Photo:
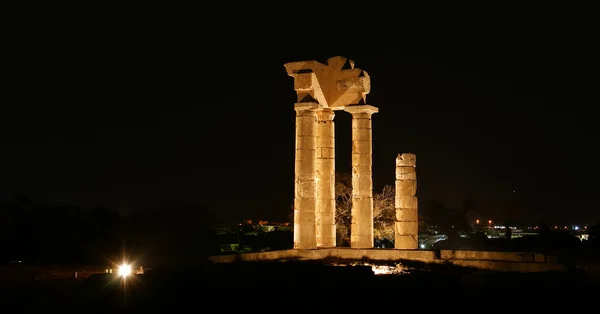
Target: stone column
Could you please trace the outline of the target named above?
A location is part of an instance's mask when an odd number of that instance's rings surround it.
[[[416,195],[417,188],[416,173],[416,154],[405,153],[398,156],[396,160],[396,179],[395,186],[396,190],[395,203],[396,214],[395,231],[395,249],[418,249],[418,201]]]
[[[295,170],[294,218],[294,249],[312,249],[317,247],[316,236],[315,218],[316,196],[315,174],[316,122],[316,110],[320,107],[315,103],[299,103],[295,104],[296,118]]]
[[[318,247],[336,247],[335,209],[335,163],[334,140],[334,113],[332,109],[325,108],[317,111],[316,118],[316,176],[316,239]]]
[[[378,108],[368,105],[352,105],[344,109],[352,114],[352,198],[351,248],[371,248],[374,246],[373,225],[373,207],[372,162],[372,139],[371,118],[372,114],[378,112]]]

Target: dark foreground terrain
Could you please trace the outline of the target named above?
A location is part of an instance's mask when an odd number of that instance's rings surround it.
[[[112,274],[92,275],[86,279],[26,280],[0,280],[0,312],[35,310],[52,311],[72,310],[102,312],[121,310],[128,313],[184,311],[228,311],[233,310],[256,311],[307,311],[319,313],[330,309],[334,311],[361,312],[378,309],[401,310],[408,308],[418,308],[425,310],[481,312],[482,308],[493,312],[508,311],[516,305],[518,309],[553,310],[562,305],[578,307],[593,304],[595,294],[599,291],[597,283],[582,272],[524,274],[484,272],[447,266],[439,266],[435,269],[413,270],[411,274],[375,276],[369,266],[327,266],[322,264],[294,262],[279,263],[268,263],[207,265],[187,268],[179,267],[156,269],[123,280]]]

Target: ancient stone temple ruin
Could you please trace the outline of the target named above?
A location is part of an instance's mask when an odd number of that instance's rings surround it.
[[[315,61],[292,62],[285,65],[288,75],[294,77],[294,88],[297,93],[297,102],[294,107],[296,114],[295,192],[294,207],[294,248],[301,249],[336,247],[335,210],[335,176],[334,111],[346,111],[352,115],[352,207],[351,248],[373,248],[372,147],[371,115],[378,112],[378,108],[366,104],[366,96],[370,91],[370,80],[367,72],[355,67],[353,60],[338,56],[328,59],[326,64]]]
[[[378,112],[377,108],[366,104],[366,96],[371,89],[368,73],[355,67],[353,61],[342,57],[332,57],[325,64],[314,61],[292,62],[285,65],[288,75],[294,77],[294,87],[297,93],[296,112],[295,188],[294,209],[294,249],[286,250],[223,255],[210,257],[211,261],[217,263],[304,260],[320,261],[327,264],[332,259],[365,264],[369,262],[403,264],[407,261],[430,264],[439,264],[498,271],[525,272],[562,271],[569,269],[564,265],[557,263],[556,256],[527,252],[508,252],[453,250],[431,250],[419,249],[418,234],[418,211],[416,169],[416,156],[407,152],[396,157],[395,210],[395,250],[374,250],[373,219],[372,146],[371,115]],[[352,178],[351,249],[336,248],[335,201],[335,162],[334,111],[345,111],[352,115]]]

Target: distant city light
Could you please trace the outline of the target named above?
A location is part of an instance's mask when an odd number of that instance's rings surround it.
[[[480,220],[478,218],[476,221],[476,224],[479,224],[480,222]]]
[[[579,230],[579,227],[578,226],[574,226],[574,230]]]
[[[488,220],[488,224],[492,224],[492,220]]]

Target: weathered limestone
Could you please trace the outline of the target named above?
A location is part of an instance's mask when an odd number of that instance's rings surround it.
[[[379,112],[376,107],[365,105],[347,106],[345,110],[352,114],[352,203],[351,248],[371,248],[374,246],[373,223],[373,195],[372,172],[372,139],[371,118],[372,114]]]
[[[370,117],[376,108],[366,105],[366,96],[370,91],[370,79],[366,71],[354,67],[354,61],[339,56],[328,58],[326,65],[316,61],[292,62],[285,64],[287,74],[294,78],[294,88],[297,93],[296,148],[294,219],[294,248],[303,249],[335,247],[336,243],[335,216],[335,160],[333,110],[345,110],[353,113],[353,146],[353,153],[357,154],[359,160],[353,163],[357,179],[353,181],[353,188],[357,190],[353,202],[357,214],[353,210],[352,237],[357,239],[352,246],[368,248],[373,247],[371,160],[371,124]]]
[[[316,235],[317,247],[336,247],[335,206],[335,171],[334,128],[334,114],[333,110],[325,108],[317,111],[316,118],[316,161],[315,165],[316,199]]]
[[[396,162],[396,179],[395,186],[396,190],[395,205],[396,212],[395,233],[395,249],[418,249],[418,201],[416,195],[417,186],[416,173],[416,154],[405,153],[398,155]]]
[[[353,104],[366,103],[366,96],[370,91],[370,77],[366,71],[354,67],[354,61],[348,59],[340,56],[336,56],[328,59],[326,65],[314,60],[309,61],[291,62],[284,65],[288,75],[294,77],[294,88],[297,93],[298,102],[302,102],[313,101],[333,110],[343,110],[345,106]]]
[[[316,136],[316,111],[321,107],[315,103],[299,103],[295,105],[296,115],[295,174],[294,223],[294,248],[301,249],[308,249],[316,247],[316,234],[315,221],[316,199],[315,170]]]

